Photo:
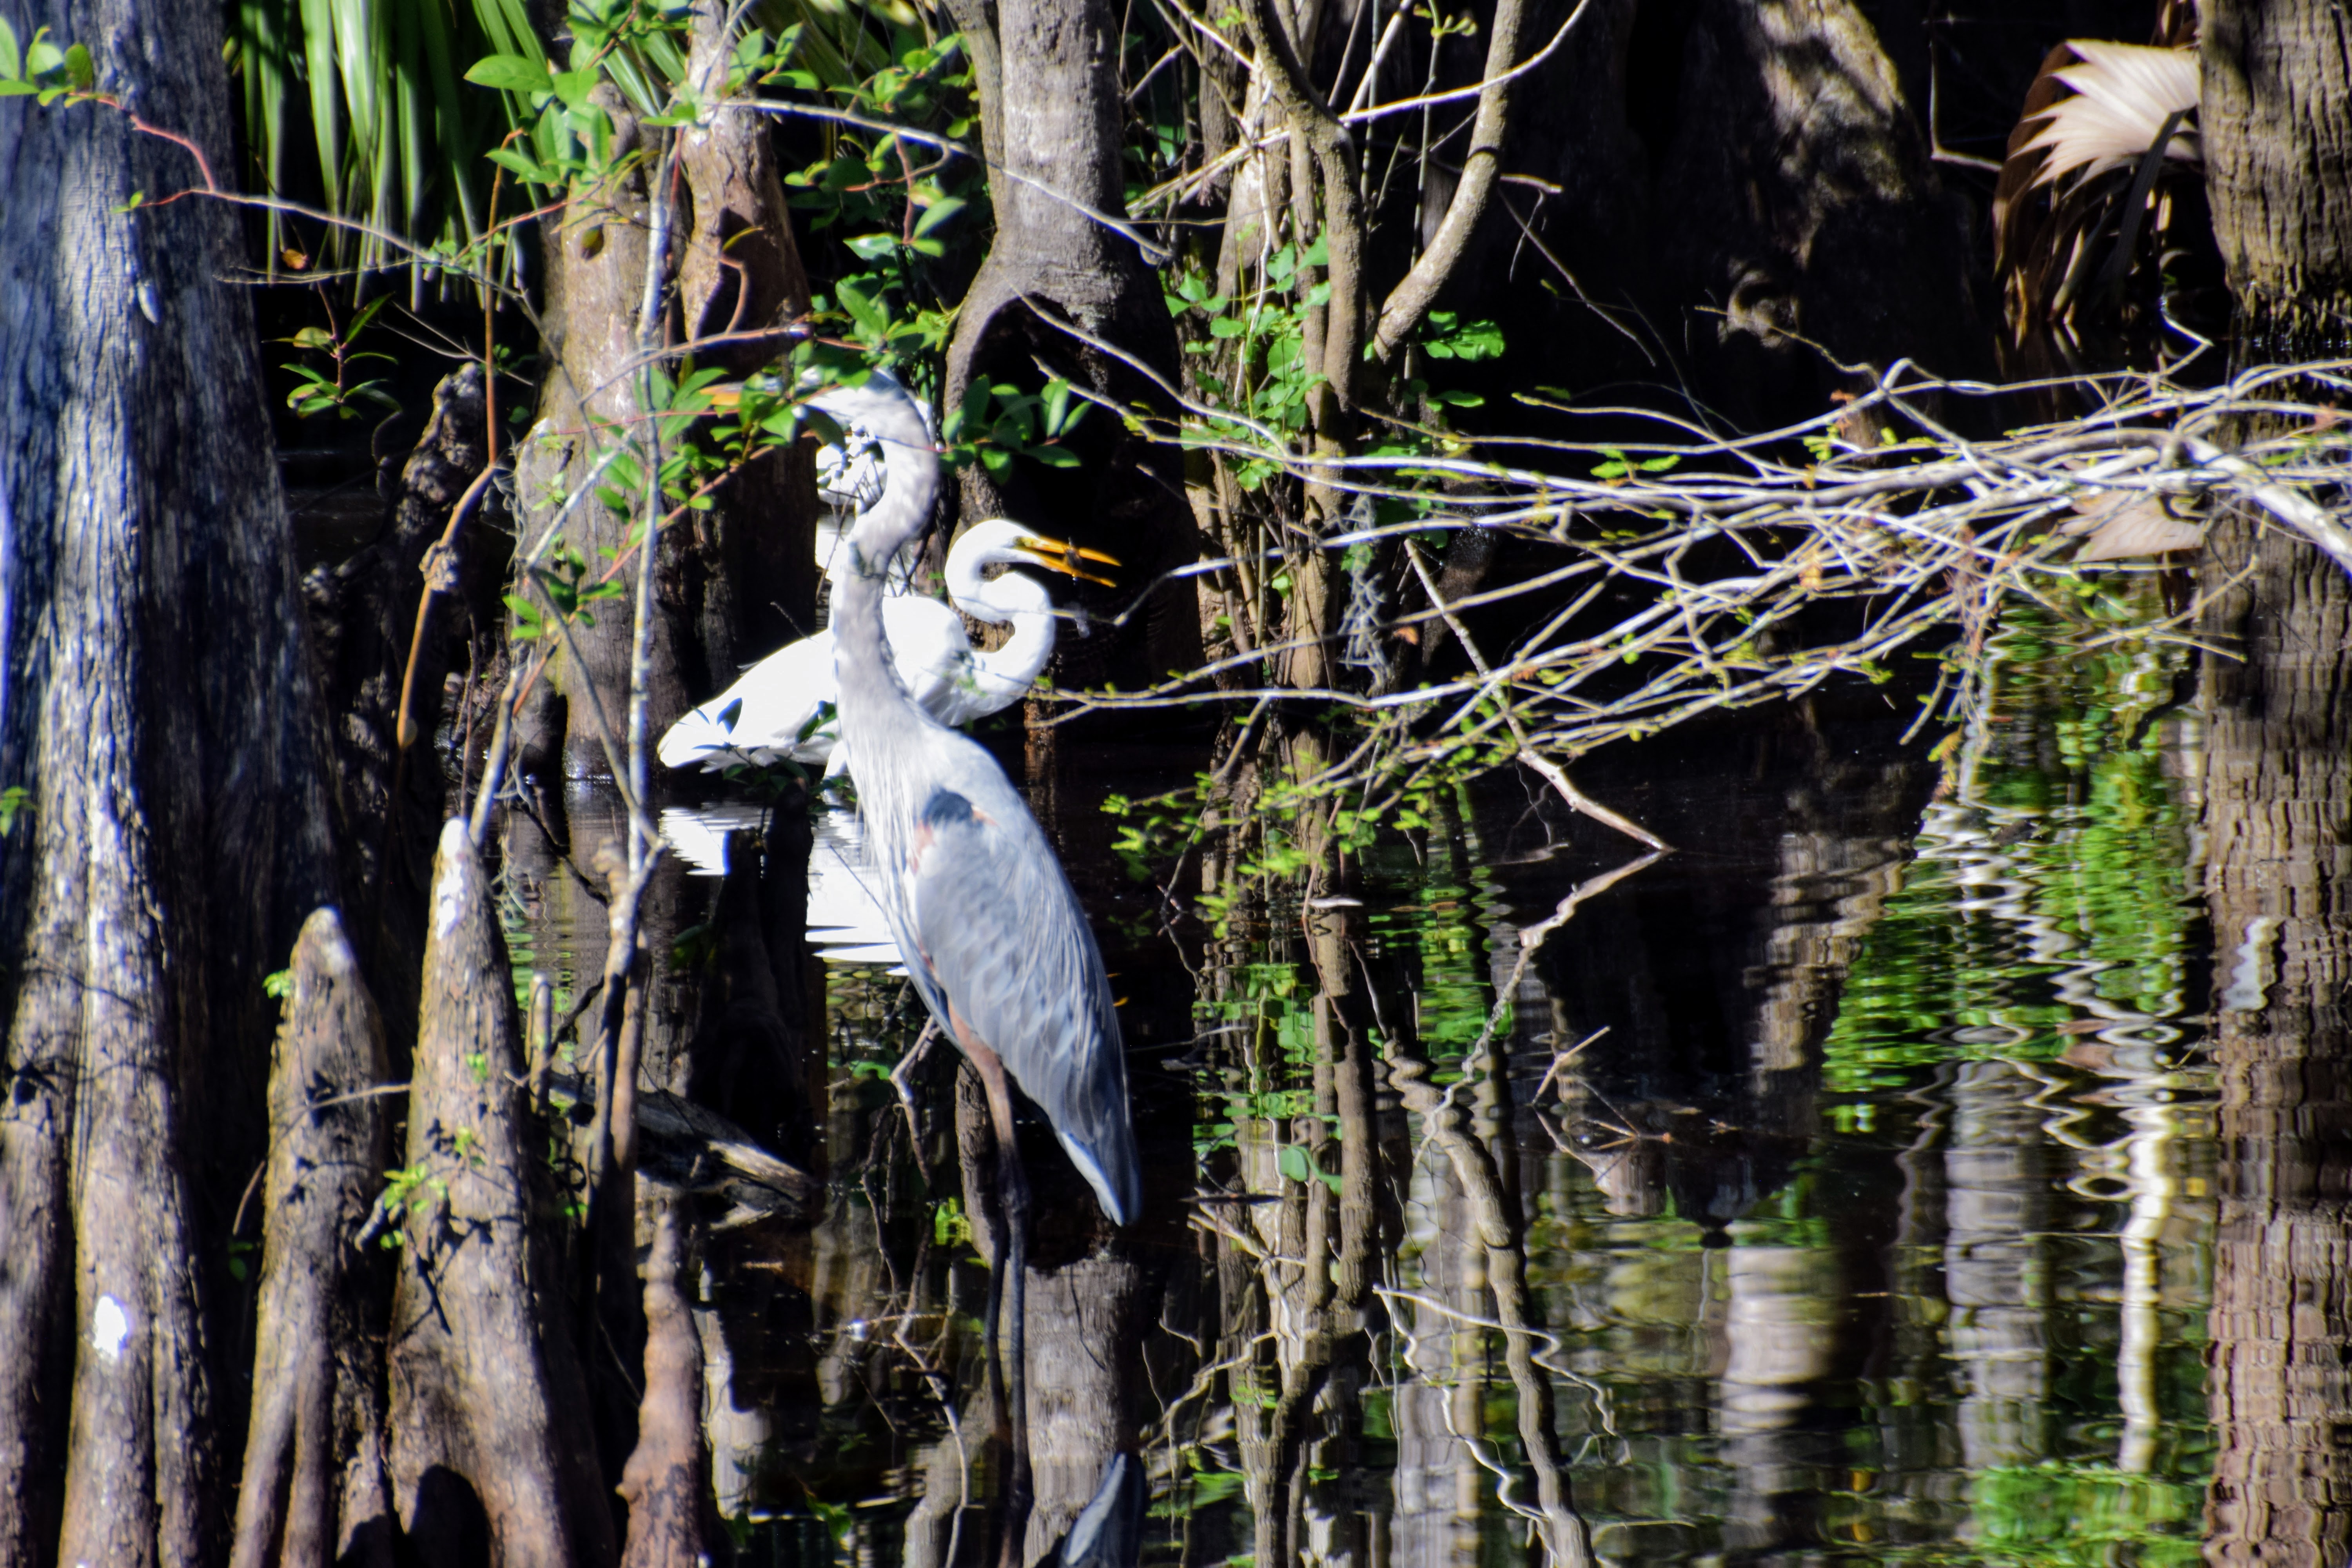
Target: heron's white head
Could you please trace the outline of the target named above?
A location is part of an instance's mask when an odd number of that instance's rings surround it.
[[[861,432],[882,466],[882,482],[877,492],[862,509],[848,539],[857,569],[876,575],[929,525],[940,484],[937,444],[926,410],[889,373],[876,371],[861,385],[833,387],[808,400],[848,431]]]

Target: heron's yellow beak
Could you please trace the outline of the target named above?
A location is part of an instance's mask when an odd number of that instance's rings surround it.
[[[1082,569],[1076,563],[1084,561],[1116,566],[1121,564],[1115,557],[1066,542],[1038,536],[1024,535],[1015,542],[1014,547],[1044,567],[1076,578],[1106,586],[1118,586],[1113,579]]]

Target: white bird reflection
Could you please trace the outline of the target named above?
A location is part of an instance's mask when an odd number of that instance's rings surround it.
[[[896,975],[906,973],[879,905],[871,889],[872,878],[858,820],[854,812],[830,808],[815,819],[808,874],[808,941],[826,963],[840,964],[881,964]],[[703,805],[664,807],[659,817],[660,833],[694,876],[723,877],[728,870],[727,840],[730,832],[763,830],[769,815],[766,808],[748,803],[716,803]]]

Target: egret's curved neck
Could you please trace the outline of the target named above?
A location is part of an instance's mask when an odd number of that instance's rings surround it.
[[[970,599],[951,589],[960,608],[980,619],[997,625],[1010,624],[1014,630],[1005,643],[992,651],[975,655],[974,678],[984,690],[1009,700],[1026,691],[1049,660],[1056,640],[1056,621],[1050,595],[1042,584],[1020,572],[1007,572],[994,580],[976,584],[981,595]]]

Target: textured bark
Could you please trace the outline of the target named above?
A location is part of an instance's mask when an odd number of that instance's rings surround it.
[[[814,625],[815,499],[813,458],[798,450],[767,455],[713,492],[711,510],[687,515],[663,531],[656,565],[649,722],[654,733],[733,679],[740,668]],[[590,471],[602,447],[635,431],[651,215],[643,166],[632,165],[546,225],[547,316],[558,373],[549,377],[539,424],[518,453],[518,481],[527,514],[543,522]],[[754,332],[777,327],[806,309],[807,290],[763,127],[750,114],[728,113],[683,135],[671,242],[683,319],[659,329],[667,343],[710,332]],[[584,776],[610,772],[588,704],[593,685],[618,737],[628,694],[630,622],[626,614],[604,614],[574,630],[582,665],[560,657],[552,674],[568,704],[569,732],[560,741],[569,772]],[[632,521],[589,500],[575,510],[566,536],[598,569],[623,543]],[[722,56],[723,6],[697,13],[693,58],[699,71]],[[615,125],[615,158],[637,148],[643,133],[616,91],[597,89]],[[776,338],[716,350],[715,360],[747,370],[775,356]],[[526,750],[554,751],[554,737],[528,736]]]
[[[2205,665],[2207,906],[2214,940],[2215,1060],[2220,1072],[2221,1194],[2210,1326],[2209,1402],[2219,1445],[2208,1505],[2210,1562],[2340,1563],[2352,1539],[2352,1462],[2339,1436],[2352,1402],[2352,587],[2339,568],[2293,537],[2233,517],[2217,522],[2203,570],[2213,585],[2252,566],[2251,584],[2223,598],[2204,631],[2242,647],[2244,662],[2210,658]]]
[[[543,1143],[528,1128],[516,1087],[521,1078],[510,971],[482,868],[459,819],[445,826],[436,864],[425,986],[427,1006],[415,1059],[406,1161],[424,1180],[408,1214],[390,1335],[391,1470],[402,1525],[422,1561],[457,1562],[488,1545],[493,1562],[509,1564],[592,1565],[614,1560],[614,1531],[587,1416],[587,1400],[547,1238]]]
[[[321,909],[306,922],[291,964],[293,986],[268,1087],[272,1139],[263,1193],[264,1233],[252,1411],[238,1500],[232,1568],[392,1563],[392,1516],[384,1470],[383,1352],[388,1277],[379,1247],[352,1244],[366,1225],[390,1159],[391,1101],[377,1091],[389,1076],[383,1027],[335,910]]]
[[[2352,1473],[2339,1433],[2352,1404],[2352,1175],[2345,1155],[2352,1128],[2352,585],[2336,565],[2273,525],[2231,511],[2210,525],[2200,585],[2210,596],[2201,635],[2243,657],[2205,660],[2207,910],[2215,942],[2214,1058],[2221,1076],[2221,1187],[2208,1392],[2219,1447],[2207,1505],[2210,1561],[2340,1563],[2352,1539]],[[2344,351],[2352,289],[2352,18],[2313,0],[2261,6],[2227,0],[2204,6],[2204,137],[2214,223],[2239,307],[2235,364]]]
[[[699,1424],[702,1406],[702,1354],[694,1318],[681,1282],[696,1270],[690,1219],[681,1212],[685,1199],[650,1192],[641,1208],[649,1212],[653,1240],[645,1267],[646,1351],[638,1443],[625,1469],[619,1490],[629,1505],[625,1568],[694,1568],[703,1558],[702,1514],[708,1471]]]
[[[488,458],[483,380],[478,366],[469,365],[439,383],[425,428],[402,469],[388,530],[341,566],[316,568],[303,580],[325,706],[333,732],[345,834],[345,880],[361,896],[352,900],[354,939],[385,1008],[387,1035],[403,1056],[415,1036],[433,835],[444,805],[446,784],[435,737],[446,678],[475,615],[491,626],[505,550],[479,547],[490,531],[478,527],[459,544],[468,592],[457,604],[444,598],[419,652],[410,713],[421,739],[401,758],[394,732],[425,577],[422,563]]]
[[[544,386],[539,420],[516,450],[517,491],[533,536],[593,471],[600,447],[626,427],[634,407],[636,330],[649,244],[649,216],[639,154],[641,130],[616,89],[605,84],[593,94],[613,121],[612,156],[625,172],[585,192],[543,223],[544,310],[552,364]],[[543,720],[569,720],[562,733],[525,735],[523,751],[561,759],[567,773],[593,776],[610,773],[593,716],[593,703],[600,698],[614,736],[621,736],[629,683],[629,616],[607,613],[573,628],[580,661],[561,654],[550,666],[548,686],[565,699],[562,708],[537,715]],[[575,510],[565,531],[569,544],[599,567],[623,542],[627,522],[590,497]],[[685,694],[672,640],[656,636],[651,674],[656,727],[682,711]]]
[[[2203,76],[2200,118],[2213,221],[2239,310],[2237,356],[2241,363],[2278,363],[2340,356],[2352,348],[2352,13],[2328,0],[2210,0],[2200,7]]]
[[[1176,337],[1156,278],[1130,242],[1079,208],[1124,216],[1116,51],[1118,26],[1107,0],[1006,0],[993,8],[995,70],[981,77],[997,227],[987,257],[963,300],[948,358],[946,400],[953,407],[972,383],[997,379],[1036,387],[1040,361],[1070,381],[1130,405],[1159,408],[1165,401],[1145,376],[1055,327],[1057,318],[1127,353],[1172,386],[1179,372]],[[1080,425],[1069,444],[1084,460],[1081,468],[1046,471],[1028,465],[1001,487],[976,464],[962,472],[965,518],[1009,516],[1118,556],[1122,582],[1138,585],[1199,555],[1176,451],[1144,440],[1097,410]],[[1114,677],[1133,684],[1199,663],[1199,618],[1189,584],[1157,589],[1140,618],[1142,635],[1119,650],[1109,637],[1066,639],[1056,650],[1054,679],[1066,684]],[[1131,600],[1133,590],[1076,595],[1089,609],[1119,611]],[[967,33],[988,25],[987,7],[966,3],[956,13]]]
[[[202,198],[123,212],[136,191],[160,197],[199,182],[186,148],[137,133],[119,110],[0,102],[0,787],[26,788],[30,810],[0,845],[0,952],[8,1090],[0,1123],[0,1563],[214,1560],[225,1547],[219,1426],[239,1415],[220,1361],[236,1343],[225,1246],[236,1201],[261,1152],[263,1091],[276,1008],[260,982],[291,947],[299,921],[334,892],[321,748],[247,298],[217,283],[240,258],[231,215]],[[92,50],[97,83],[227,166],[230,150],[217,6],[96,1],[16,8],[19,38],[38,25]]]
[[[1062,1537],[1090,1501],[1115,1454],[1134,1447],[1138,1426],[1135,1396],[1143,1392],[1134,1373],[1145,1325],[1142,1272],[1129,1248],[1114,1241],[1100,1251],[1050,1271],[1033,1269],[1026,1291],[1029,1359],[1026,1385],[1034,1495],[1022,1562],[1036,1562]]]
[[[713,510],[698,516],[677,549],[665,551],[665,578],[693,624],[695,701],[731,684],[740,667],[805,634],[814,624],[814,457],[812,446],[801,443],[760,460],[715,494]],[[678,279],[681,341],[773,331],[807,312],[810,286],[793,235],[768,117],[729,110],[680,132],[679,164],[690,199]],[[689,72],[695,79],[722,82],[730,41],[721,30],[730,8],[712,0],[696,10]],[[772,363],[783,344],[770,337],[698,353],[697,361],[747,374]]]

